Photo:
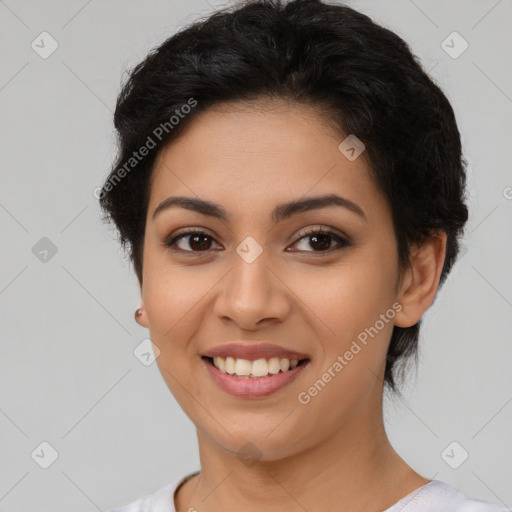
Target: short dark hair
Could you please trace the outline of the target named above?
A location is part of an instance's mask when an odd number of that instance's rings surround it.
[[[442,285],[459,251],[458,240],[469,215],[464,200],[467,161],[462,155],[460,136],[452,107],[443,92],[426,73],[406,43],[395,33],[375,23],[367,16],[344,5],[333,5],[317,0],[248,0],[220,10],[182,29],[148,54],[145,59],[133,68],[117,99],[114,122],[118,135],[118,154],[109,176],[102,187],[99,199],[105,220],[115,222],[123,249],[127,249],[140,283],[142,279],[142,260],[145,226],[150,190],[150,178],[157,151],[171,141],[199,114],[217,103],[279,98],[310,105],[343,133],[356,135],[365,145],[372,176],[389,203],[395,230],[400,268],[409,265],[410,249],[435,231],[441,230],[447,233],[446,257],[440,280]],[[404,363],[417,352],[420,322],[408,328],[394,327],[386,360],[385,383],[396,393],[397,363]],[[135,152],[152,144],[145,157],[133,160]]]

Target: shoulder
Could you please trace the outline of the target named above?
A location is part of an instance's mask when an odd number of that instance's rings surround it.
[[[510,512],[509,508],[489,502],[471,498],[462,492],[447,483],[437,480],[433,480],[396,504],[401,506],[395,510],[400,510],[403,508],[404,512]],[[389,512],[395,512],[394,507],[392,507]]]
[[[111,509],[107,512],[175,512],[174,501],[174,494],[176,489],[182,481],[188,477],[177,479],[153,493],[145,495],[126,505],[113,509]]]

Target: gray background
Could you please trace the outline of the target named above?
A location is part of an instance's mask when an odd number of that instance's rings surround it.
[[[2,245],[0,279],[1,342],[0,347],[0,511],[104,510],[125,504],[199,468],[195,430],[166,387],[155,364],[146,367],[132,353],[149,333],[133,321],[139,297],[135,276],[108,229],[100,222],[98,205],[93,193],[107,174],[115,153],[112,113],[124,69],[133,67],[152,48],[182,26],[226,3],[202,0],[137,2],[116,0],[28,1],[0,0],[0,67],[1,153],[0,225]],[[471,213],[462,257],[426,318],[423,330],[420,368],[407,387],[404,400],[386,401],[386,425],[392,442],[404,459],[424,476],[448,482],[474,497],[511,506],[512,358],[511,331],[512,286],[510,225],[512,210],[512,177],[509,164],[512,103],[511,47],[512,1],[373,0],[349,3],[403,36],[446,93],[455,108],[469,165],[469,189]],[[44,60],[30,45],[45,30],[58,42],[58,49]],[[455,59],[442,48],[443,41],[456,30],[470,46]],[[448,465],[445,448],[455,440],[470,456],[457,470]],[[50,461],[51,450],[41,442],[49,443],[59,456],[47,470],[39,466]],[[452,53],[461,51],[461,40],[448,40]],[[449,461],[460,460],[462,449],[456,445]],[[58,251],[43,253],[48,245],[47,237]]]

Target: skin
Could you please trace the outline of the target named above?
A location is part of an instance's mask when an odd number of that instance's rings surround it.
[[[434,233],[422,246],[413,248],[410,267],[401,274],[389,205],[370,176],[365,154],[350,162],[337,147],[347,136],[327,125],[312,107],[274,99],[258,105],[229,103],[215,106],[197,117],[176,140],[159,152],[153,172],[144,243],[141,291],[143,312],[137,322],[149,329],[153,343],[161,350],[156,362],[169,389],[196,427],[202,472],[185,483],[174,496],[177,512],[241,510],[250,511],[300,511],[335,510],[341,503],[346,511],[381,511],[429,481],[407,465],[390,445],[383,425],[382,400],[385,359],[394,324],[403,327],[414,325],[432,302],[437,290],[446,247],[445,233]],[[288,386],[265,398],[247,399],[231,396],[214,384],[199,355],[209,348],[240,339],[255,342],[266,341],[309,354],[312,362]],[[298,402],[298,394],[313,385],[361,333],[396,303],[403,307],[306,406]],[[366,218],[337,205],[301,213],[274,225],[269,213],[277,204],[292,200],[335,192],[360,206]],[[167,209],[152,219],[153,210],[167,197],[179,195],[206,199],[222,205],[230,216],[227,222],[178,207]],[[181,228],[200,228],[209,236],[205,250],[190,237],[183,237],[172,250],[161,243]],[[253,263],[246,263],[235,250],[248,235],[254,238],[264,251]],[[326,228],[348,238],[350,246],[340,246],[335,238],[316,240],[304,236],[305,228]],[[256,446],[261,456],[253,465],[246,465],[236,453],[249,442]]]

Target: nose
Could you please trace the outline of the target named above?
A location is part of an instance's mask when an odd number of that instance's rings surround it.
[[[232,269],[222,282],[223,287],[215,301],[214,312],[218,318],[235,323],[243,330],[255,330],[268,323],[282,323],[289,314],[291,308],[290,303],[290,292],[281,276],[269,266],[269,263],[263,252],[255,261],[247,262],[241,257],[235,255]]]

